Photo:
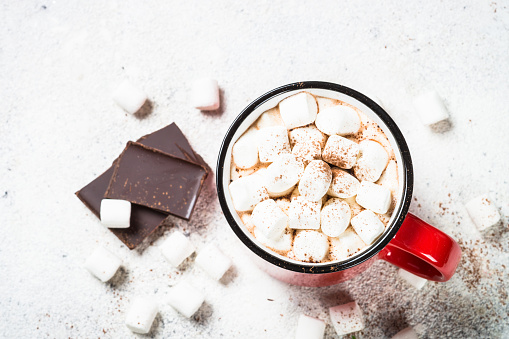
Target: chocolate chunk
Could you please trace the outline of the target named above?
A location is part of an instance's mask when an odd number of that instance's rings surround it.
[[[200,165],[173,156],[151,147],[136,142],[129,142],[116,163],[115,169],[105,196],[107,198],[128,200],[132,203],[148,207],[186,219],[189,219],[208,171]]]

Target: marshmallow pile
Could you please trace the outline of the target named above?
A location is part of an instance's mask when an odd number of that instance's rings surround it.
[[[384,231],[395,203],[395,195],[398,185],[397,163],[388,155],[393,152],[376,141],[362,137],[362,129],[366,119],[354,108],[337,101],[320,109],[320,101],[308,92],[300,92],[283,100],[275,107],[263,113],[234,144],[232,150],[232,174],[229,189],[233,205],[249,230],[263,245],[290,258],[306,262],[321,262],[346,259],[374,242]]]

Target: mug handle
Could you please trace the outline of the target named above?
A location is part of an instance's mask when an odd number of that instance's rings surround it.
[[[443,232],[425,222],[412,214],[408,213],[396,235],[389,243],[379,254],[379,258],[423,278],[434,281],[444,282],[450,279],[453,275],[459,263],[461,256],[461,250],[457,242]]]

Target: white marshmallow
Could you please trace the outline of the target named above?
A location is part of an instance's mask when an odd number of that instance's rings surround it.
[[[358,214],[358,215],[351,219],[351,224],[355,231],[364,242],[369,245],[380,235],[384,232],[385,228],[384,224],[380,220],[376,214],[369,210],[364,210]]]
[[[319,319],[315,318],[302,314],[299,317],[295,339],[323,339],[324,334],[326,325],[325,322]]]
[[[267,238],[272,239],[278,239],[282,235],[286,228],[288,224],[288,216],[281,210],[273,199],[268,199],[258,204],[254,209],[252,215],[252,220],[254,225],[262,231]]]
[[[274,107],[274,108],[268,110],[260,115],[260,116],[256,122],[256,126],[259,130],[260,129],[267,127],[278,126],[285,126],[280,114],[279,111],[278,107]]]
[[[231,259],[225,255],[213,244],[209,244],[198,253],[195,260],[196,265],[206,272],[209,276],[216,280],[221,279],[226,272],[231,267],[232,263]]]
[[[290,208],[288,212],[289,220],[288,226],[293,229],[316,229],[316,230],[320,228],[320,219],[321,199],[317,202],[307,200],[301,196],[291,200]]]
[[[101,223],[109,228],[127,228],[130,226],[131,208],[131,203],[128,201],[116,199],[101,199],[100,211]]]
[[[230,178],[233,182],[234,181],[242,177],[248,176],[256,171],[256,168],[244,169],[239,168],[232,164],[230,174]]]
[[[360,156],[353,168],[355,176],[360,180],[374,182],[378,180],[386,167],[389,159],[389,157],[383,146],[376,141],[368,140],[364,140],[359,143],[360,151]]]
[[[366,247],[366,245],[353,229],[354,228],[348,227],[344,232],[337,237],[333,238],[330,238],[330,256],[332,260],[344,260],[348,258],[361,250]]]
[[[388,210],[390,206],[391,202],[391,191],[385,187],[377,184],[366,181],[362,181],[358,190],[356,198],[356,202],[363,207],[377,213],[381,214],[385,214]]]
[[[292,146],[298,143],[307,143],[313,141],[315,141],[319,143],[322,149],[324,148],[328,137],[324,134],[313,125],[309,126],[301,127],[293,129],[289,132],[289,139]]]
[[[321,262],[326,256],[328,252],[329,248],[329,243],[328,239],[325,235],[318,231],[308,230],[305,230],[298,232],[294,239],[293,250],[295,255],[298,260],[312,262]]]
[[[291,189],[297,184],[304,172],[304,165],[302,160],[291,154],[283,154],[276,157],[273,163],[268,166],[266,172],[264,173],[265,185],[270,195],[288,194]]]
[[[158,305],[154,300],[146,298],[142,298],[138,297],[132,303],[127,313],[125,321],[125,325],[133,332],[143,334],[150,332],[153,322],[158,312]]]
[[[252,221],[252,217],[250,213],[242,213],[240,216],[241,220],[245,226],[249,229],[253,229],[254,227],[254,225]]]
[[[312,141],[304,143],[296,143],[292,150],[292,154],[303,159],[306,164],[313,160],[321,160],[321,154],[322,150],[319,142],[315,141]]]
[[[278,206],[284,213],[288,215],[291,204],[291,203],[290,199],[286,198],[280,198],[275,200]],[[293,193],[293,190],[292,191]]]
[[[339,198],[347,198],[352,197],[356,195],[360,184],[359,180],[347,172],[342,170],[338,168],[332,168],[332,179],[331,184],[328,190],[328,195]]]
[[[364,321],[361,309],[355,301],[349,303],[329,308],[330,318],[335,330],[338,335],[343,335],[358,331],[364,330]]]
[[[493,203],[489,197],[485,194],[477,197],[469,201],[465,206],[470,217],[476,226],[480,231],[484,230],[496,224],[500,221],[501,217],[497,208]]]
[[[396,334],[391,338],[394,339],[418,339],[417,333],[415,331],[412,327],[407,327]]]
[[[122,260],[114,254],[102,246],[96,248],[87,259],[84,266],[90,273],[103,282],[110,280],[115,274],[119,268],[122,264]]]
[[[447,110],[442,100],[438,94],[434,91],[429,91],[414,98],[413,104],[417,112],[422,123],[429,126],[448,119],[449,115]]]
[[[235,164],[238,168],[244,169],[248,169],[254,167],[258,162],[257,130],[251,127],[237,140],[233,146],[232,151],[233,160]]]
[[[168,297],[167,301],[173,308],[186,317],[189,318],[200,308],[204,301],[205,297],[203,293],[192,286],[183,282],[182,282],[171,288]]]
[[[114,101],[123,109],[128,113],[133,114],[137,112],[143,105],[147,99],[147,95],[143,91],[132,84],[128,81],[124,81],[117,87],[112,96]]]
[[[178,231],[174,231],[163,243],[160,247],[162,253],[172,266],[177,267],[187,258],[195,251],[195,247],[191,242],[185,235]]]
[[[313,160],[308,164],[300,181],[298,186],[301,197],[302,196],[308,200],[313,201],[317,201],[321,199],[327,192],[330,186],[332,179],[332,173],[330,168],[328,164],[321,160]]]
[[[360,128],[361,122],[357,112],[351,107],[343,105],[338,105],[326,108],[317,115],[315,124],[319,130],[328,135],[339,135],[343,136],[357,133]]]
[[[259,228],[255,227],[254,230],[254,235],[257,240],[267,247],[275,251],[282,252],[287,252],[292,249],[293,239],[293,231],[286,229],[284,233],[278,238],[274,239],[270,239],[266,237],[264,233]]]
[[[291,151],[288,137],[288,133],[285,127],[281,126],[276,126],[272,127],[266,127],[259,130],[258,137],[258,148],[259,158],[261,162],[273,162],[279,155],[287,153],[291,153]]]
[[[403,269],[399,269],[398,272],[399,277],[401,278],[411,285],[417,289],[422,289],[425,285],[427,281],[427,279],[422,278],[407,271]]]
[[[301,92],[282,100],[279,104],[279,108],[281,116],[285,124],[287,129],[292,129],[298,127],[307,125],[314,122],[317,116],[318,106],[314,96],[306,92]]]
[[[393,196],[397,195],[398,183],[398,171],[397,164],[395,160],[390,160],[382,174],[376,183],[380,185],[389,189],[393,195]]]
[[[192,106],[198,109],[203,111],[216,110],[219,108],[220,104],[219,89],[217,80],[205,78],[201,78],[194,81],[191,87],[191,96],[190,100]]]
[[[349,169],[353,167],[356,163],[359,152],[359,145],[353,141],[337,135],[333,135],[328,138],[325,148],[322,153],[322,159],[328,163],[344,169]]]
[[[268,198],[268,193],[264,185],[264,179],[261,175],[254,173],[248,176],[242,177],[230,183],[229,188],[231,198],[234,206],[237,211],[250,211],[260,202]]]
[[[355,197],[350,197],[352,198],[348,198],[344,199],[345,202],[349,204],[351,211],[352,218],[354,217],[362,211],[363,209],[356,201]]]
[[[320,219],[321,231],[326,235],[330,237],[337,237],[344,232],[349,225],[351,217],[351,213],[349,205],[340,199],[338,198],[332,198],[327,201],[321,211],[320,215]]]

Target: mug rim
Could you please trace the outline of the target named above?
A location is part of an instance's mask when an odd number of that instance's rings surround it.
[[[228,129],[221,145],[216,167],[216,185],[219,202],[224,215],[232,230],[248,249],[267,262],[287,270],[304,273],[321,274],[345,270],[358,265],[370,259],[380,252],[395,236],[408,212],[413,190],[413,166],[408,146],[400,130],[389,114],[373,100],[361,93],[348,87],[334,83],[319,81],[303,81],[288,84],[278,87],[267,92],[248,104],[234,120]],[[225,170],[224,166],[228,148],[235,134],[245,119],[266,101],[278,95],[292,91],[307,89],[322,89],[335,91],[351,97],[361,102],[374,112],[384,123],[394,138],[401,154],[402,164],[397,164],[403,166],[404,186],[400,207],[392,213],[397,213],[388,232],[384,233],[378,242],[350,260],[336,261],[315,264],[307,263],[301,264],[284,260],[272,254],[270,249],[266,250],[262,249],[245,234],[237,223],[227,203],[222,181]]]

